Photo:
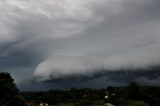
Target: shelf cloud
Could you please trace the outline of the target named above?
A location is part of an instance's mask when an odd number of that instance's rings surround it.
[[[160,58],[160,13],[159,15],[160,4],[160,0],[92,0],[80,0],[82,1],[74,0],[1,0],[0,3],[0,70],[7,70],[12,73],[17,83],[20,83],[27,80],[35,79],[40,82],[55,79],[66,79],[75,76],[94,78],[95,75],[99,73],[105,73],[109,71],[116,72],[121,70],[136,69],[134,70],[142,69],[146,69],[153,66],[159,66]],[[103,74],[102,76],[107,76],[107,74]]]

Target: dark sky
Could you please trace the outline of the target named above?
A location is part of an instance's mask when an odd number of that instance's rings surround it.
[[[54,88],[84,87],[100,88],[109,85],[126,85],[126,81],[135,80],[141,83],[146,84],[159,85],[160,78],[158,69],[152,67],[158,67],[160,62],[160,0],[1,0],[0,3],[0,71],[10,72],[21,89],[29,90],[32,89],[42,90]],[[39,85],[39,89],[35,88]]]

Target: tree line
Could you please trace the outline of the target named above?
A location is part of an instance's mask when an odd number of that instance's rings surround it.
[[[132,82],[127,86],[120,87],[116,87],[110,86],[105,89],[97,89],[87,88],[79,89],[73,88],[62,90],[58,90],[40,91],[36,92],[30,91],[25,92],[19,91],[14,82],[14,80],[10,75],[9,73],[0,73],[0,106],[26,106],[28,102],[29,103],[33,103],[36,106],[41,103],[47,103],[50,105],[54,106],[59,105],[64,106],[61,104],[68,104],[68,106],[104,106],[105,103],[110,103],[116,106],[160,106],[160,87],[146,86],[141,86],[137,83],[136,82]]]

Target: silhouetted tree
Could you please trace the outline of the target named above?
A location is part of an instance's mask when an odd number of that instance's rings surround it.
[[[140,95],[141,95],[140,86],[139,87],[138,83],[134,82],[131,82],[128,87],[127,92],[129,100],[130,99],[136,100],[139,99]]]
[[[0,74],[0,106],[20,106],[11,104],[17,100],[22,100],[22,97],[21,99],[19,95],[18,97],[18,90],[15,83],[14,84],[14,79],[11,77],[9,73],[3,73],[5,72],[1,73]],[[21,106],[23,106],[22,104]]]

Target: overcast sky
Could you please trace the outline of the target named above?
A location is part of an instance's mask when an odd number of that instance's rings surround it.
[[[94,87],[94,84],[101,82],[108,84],[115,85],[124,84],[124,81],[119,82],[114,80],[113,76],[120,79],[124,80],[133,76],[134,76],[133,80],[137,80],[140,82],[158,84],[160,79],[159,75],[154,79],[149,78],[148,72],[143,71],[153,66],[159,66],[160,58],[160,0],[1,0],[0,3],[0,71],[10,72],[14,78],[16,83],[21,85],[22,88],[25,88],[24,82],[28,84],[34,79],[37,83],[41,82],[41,88],[45,89],[42,84],[47,81],[48,88],[59,88],[75,86],[80,87],[88,87],[88,84]],[[128,70],[132,72],[128,75],[124,74],[123,77],[117,77],[122,74],[106,74],[110,71],[116,73],[121,70]],[[138,71],[142,71],[145,74],[140,74],[138,78],[132,70],[142,69]],[[29,84],[27,90],[34,86],[34,84]],[[156,70],[156,72],[149,72],[150,75],[160,72]],[[72,83],[71,79],[76,80]],[[99,87],[103,87],[102,83]],[[58,78],[60,81],[56,82]],[[66,78],[68,81],[65,82]]]

